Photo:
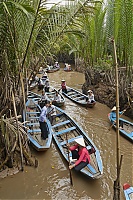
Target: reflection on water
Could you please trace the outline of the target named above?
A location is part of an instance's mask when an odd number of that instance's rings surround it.
[[[110,125],[108,120],[107,115],[110,110],[106,105],[101,104],[97,102],[96,106],[93,109],[89,108],[87,109],[75,104],[69,100],[67,98],[63,109],[76,121],[89,136],[93,141],[97,147],[100,151],[103,162],[104,170],[104,174],[100,179],[96,180],[92,180],[82,174],[76,172],[72,170],[73,188],[70,184],[70,180],[68,166],[58,149],[53,140],[53,142],[50,149],[46,152],[37,152],[32,148],[33,155],[35,155],[39,161],[39,165],[38,168],[29,167],[25,167],[24,172],[20,172],[19,174],[6,178],[0,181],[0,198],[3,199],[61,199],[75,199],[75,200],[79,199],[104,200],[108,200],[113,199],[113,183],[116,178],[116,134],[113,129],[109,130]],[[124,197],[122,189],[122,185],[127,182],[133,185],[131,172],[132,172],[133,161],[132,148],[132,144],[124,138],[120,136],[120,140],[121,146],[120,151],[123,156],[123,160],[121,172],[121,200],[124,200]],[[76,72],[64,72],[62,68],[60,71],[54,73],[48,74],[50,81],[51,86],[53,86],[58,89],[60,88],[61,80],[65,79],[68,86],[75,88],[81,91],[82,84],[84,83],[84,75],[80,73]]]

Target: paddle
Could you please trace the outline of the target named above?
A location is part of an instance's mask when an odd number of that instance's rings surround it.
[[[129,107],[129,105],[127,108],[123,110],[119,117],[121,117],[126,111]],[[114,121],[111,125],[109,129],[109,132],[113,126],[114,125],[116,121]]]
[[[73,187],[73,183],[72,176],[71,169],[69,169],[70,181],[70,182]],[[70,160],[69,149],[67,145],[68,157],[68,161],[70,165]],[[66,138],[67,144],[68,144],[67,132],[66,134]]]

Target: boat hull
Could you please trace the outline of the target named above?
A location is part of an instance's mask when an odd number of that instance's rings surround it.
[[[120,134],[127,139],[132,142],[133,142],[133,123],[122,118],[119,118],[119,121],[121,121],[123,125],[123,129],[119,129]],[[110,112],[108,115],[108,119],[110,120],[111,123],[111,120],[110,119]],[[110,123],[113,124],[112,125],[115,129],[116,127],[115,123],[112,123],[114,124]]]
[[[123,186],[123,189],[125,197],[126,200],[132,200],[133,198],[133,187],[132,187],[127,183],[126,182]]]
[[[92,103],[89,103],[85,100],[87,99],[87,95],[84,94],[72,88],[68,87],[67,88],[67,93],[66,93],[62,91],[62,94],[74,102],[78,104],[87,108],[93,108],[95,106],[96,102],[96,101]]]
[[[102,161],[99,150],[97,148],[92,141],[88,136],[76,122],[61,109],[57,107],[56,106],[57,117],[54,125],[52,125],[52,132],[54,140],[58,147],[61,153],[67,162],[69,162],[68,156],[68,153],[66,143],[68,143],[71,145],[73,145],[75,140],[75,138],[83,137],[87,148],[89,153],[90,153],[91,161],[86,167],[79,171],[88,177],[93,179],[97,179],[101,177],[103,173],[103,168]],[[72,160],[71,153],[69,155],[70,156],[70,160]]]
[[[36,98],[30,96],[26,103],[26,110],[23,110],[23,119],[26,131],[30,142],[34,148],[38,151],[45,151],[49,149],[52,141],[52,138],[51,125],[48,119],[47,122],[46,120],[48,133],[48,138],[46,140],[42,140],[41,135],[40,125],[39,122],[39,118],[41,110],[40,106],[36,103],[38,102]]]

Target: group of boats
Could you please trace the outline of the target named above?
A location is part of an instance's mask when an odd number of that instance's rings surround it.
[[[35,93],[30,91],[29,92],[26,104],[26,110],[23,111],[23,118],[25,126],[28,136],[29,140],[34,147],[38,151],[44,151],[49,149],[51,145],[52,139],[53,138],[59,149],[62,155],[68,163],[72,160],[72,156],[70,152],[68,157],[67,143],[73,145],[76,139],[82,137],[84,138],[85,144],[91,158],[91,162],[84,168],[80,172],[93,179],[97,179],[101,177],[103,173],[103,166],[101,157],[98,149],[90,138],[76,122],[60,107],[64,107],[65,100],[64,96],[76,103],[87,108],[93,108],[97,102],[89,103],[86,100],[88,96],[70,87],[67,87],[67,93],[58,91],[58,93],[61,97],[61,101],[54,104],[56,109],[56,119],[54,125],[49,124],[51,123],[47,119],[48,137],[45,141],[41,139],[41,132],[39,122],[39,118],[41,110],[41,106],[39,104],[40,98],[41,100],[41,95]],[[121,134],[132,142],[133,142],[133,123],[126,120],[122,118],[118,119],[123,122],[123,128],[119,130]],[[130,200],[133,199],[133,187],[126,183],[123,186],[124,195],[126,200]],[[53,102],[54,96],[57,91],[55,88],[50,87],[49,92],[46,92],[47,99]],[[115,122],[112,126],[116,128]],[[110,112],[108,115],[110,121]]]
[[[68,159],[68,153],[67,144],[68,142],[71,146],[75,143],[75,139],[82,137],[84,138],[85,144],[88,151],[90,155],[91,159],[90,163],[84,168],[80,170],[81,172],[82,173],[89,177],[93,179],[97,179],[100,178],[103,173],[103,166],[102,161],[99,150],[90,138],[76,122],[62,109],[59,107],[63,106],[65,99],[61,93],[60,94],[62,98],[62,105],[57,104],[55,107],[56,109],[56,119],[54,125],[49,124],[51,123],[47,119],[48,134],[49,132],[48,137],[46,140],[42,140],[41,137],[41,132],[39,122],[39,118],[41,110],[41,108],[38,102],[40,101],[41,95],[35,93],[31,91],[29,91],[28,98],[27,97],[26,107],[23,111],[23,118],[25,126],[26,131],[27,129],[28,137],[30,142],[37,151],[44,151],[50,148],[50,144],[51,144],[53,138],[59,149],[61,153],[67,162],[69,162],[69,158],[70,160],[72,160],[72,156],[70,152],[69,153],[69,157]],[[52,100],[54,95],[56,91],[55,89],[51,89],[49,93],[45,93],[48,97],[48,99]]]

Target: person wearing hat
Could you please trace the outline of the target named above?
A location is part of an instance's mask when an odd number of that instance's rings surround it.
[[[116,106],[114,106],[111,110],[110,116],[110,120],[112,124],[115,124],[116,122]],[[119,124],[121,129],[123,129],[123,123],[120,119]],[[119,114],[121,115],[127,110],[122,110],[124,111],[120,111]]]
[[[40,114],[39,121],[41,132],[41,138],[42,140],[46,140],[47,137],[48,139],[48,129],[46,121],[47,109],[48,105],[46,101],[46,104],[42,109]]]
[[[52,102],[48,102],[47,112],[47,116],[52,126],[53,125],[54,125],[56,117],[56,109],[54,105],[52,105]]]
[[[85,148],[85,143],[83,137],[82,137],[75,139],[76,145],[70,147],[70,146],[68,143],[67,146],[72,153],[72,157],[73,159],[77,159],[75,163],[70,165],[69,168],[70,169],[74,168],[77,171],[79,171],[90,163],[90,156],[86,147]]]
[[[67,90],[66,81],[64,80],[61,81],[61,86],[62,92],[67,93]]]
[[[56,91],[54,97],[53,104],[57,102],[57,103],[60,102],[61,102],[61,97],[58,92],[59,91]]]
[[[39,104],[41,108],[45,106],[47,99],[47,95],[46,95],[44,90],[42,90],[42,94],[40,100],[38,101],[38,105]]]
[[[92,103],[95,102],[94,95],[92,91],[93,90],[88,90],[88,95],[87,99],[86,99],[88,103]]]
[[[45,90],[45,92],[49,92],[49,86],[50,88],[49,79],[46,79],[44,88]]]

